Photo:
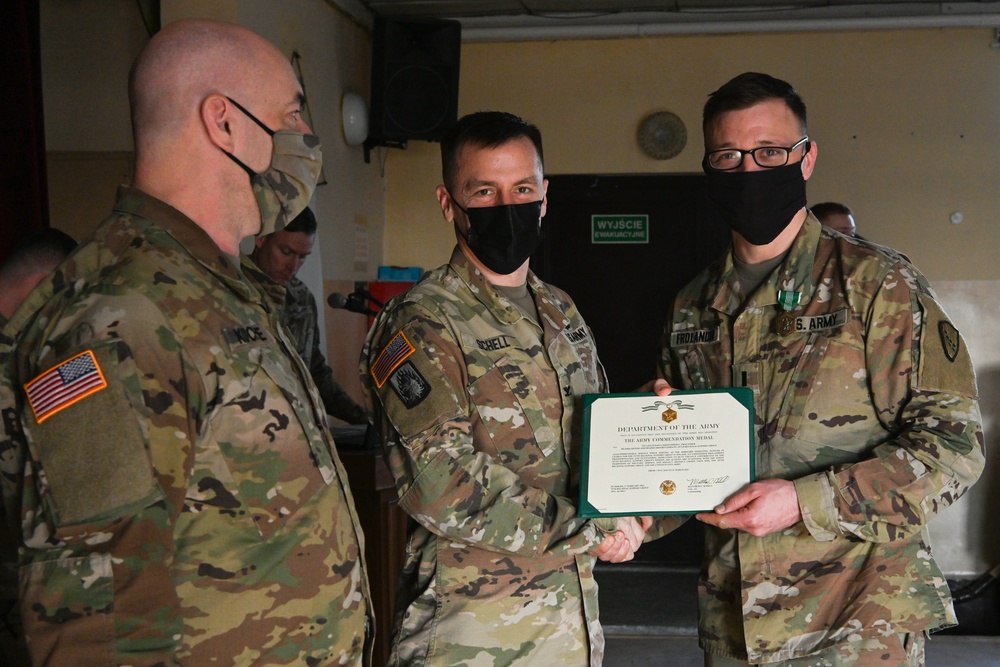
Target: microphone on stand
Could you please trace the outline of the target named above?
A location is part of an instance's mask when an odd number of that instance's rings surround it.
[[[335,292],[330,294],[327,300],[329,306],[336,309],[344,309],[348,311],[365,315],[373,318],[377,313],[368,307],[366,299],[362,296],[355,292],[347,296]]]
[[[377,299],[369,292],[363,287],[358,287],[352,294],[352,296],[356,295],[360,298],[364,298],[368,302],[372,303],[380,308],[384,308],[384,303]]]

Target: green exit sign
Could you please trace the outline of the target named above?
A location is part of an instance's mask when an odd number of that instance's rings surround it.
[[[592,215],[592,244],[626,243],[637,244],[645,244],[649,242],[648,214],[639,215]]]

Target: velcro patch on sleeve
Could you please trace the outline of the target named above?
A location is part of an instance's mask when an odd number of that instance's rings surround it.
[[[24,386],[27,397],[37,423],[41,423],[71,405],[107,387],[107,382],[94,354],[90,349],[75,356],[42,373]]]
[[[378,387],[381,388],[392,373],[398,367],[411,355],[415,352],[415,348],[400,330],[393,337],[384,347],[371,367],[370,372]]]
[[[934,299],[922,294],[917,296],[923,315],[923,322],[920,344],[919,364],[915,374],[916,387],[922,390],[948,391],[967,396],[977,396],[974,368],[968,350],[968,346],[963,342],[959,332],[941,307]]]

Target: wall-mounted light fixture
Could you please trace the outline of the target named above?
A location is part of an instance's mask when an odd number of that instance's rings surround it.
[[[368,135],[369,123],[369,112],[367,104],[360,94],[352,92],[345,92],[342,99],[342,120],[343,132],[346,143],[351,146],[357,146],[363,144]]]

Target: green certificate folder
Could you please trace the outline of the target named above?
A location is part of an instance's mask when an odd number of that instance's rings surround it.
[[[588,394],[584,396],[582,458],[579,515],[584,517],[656,515],[709,511],[754,479],[754,415],[752,390],[745,388],[726,388],[701,391],[675,391],[664,397],[653,394]]]

